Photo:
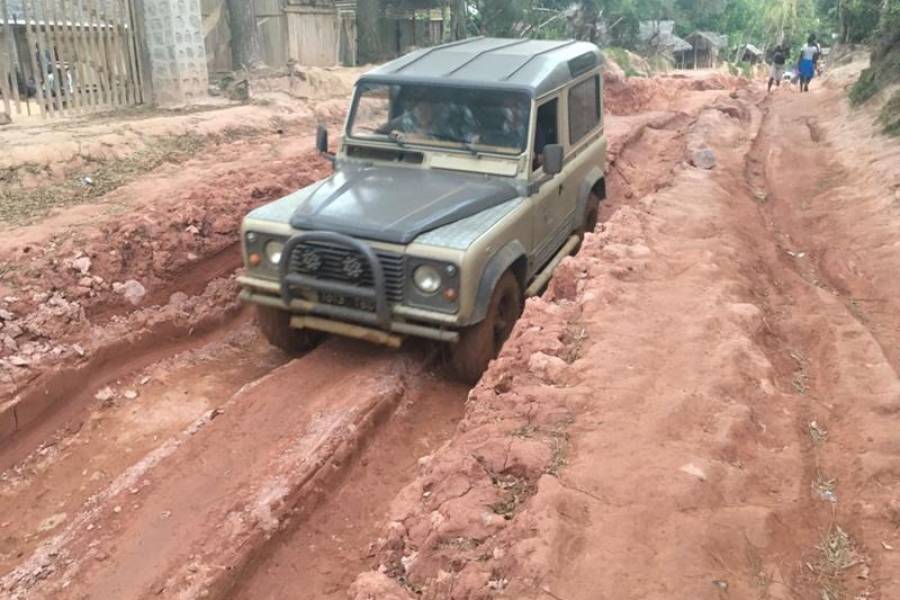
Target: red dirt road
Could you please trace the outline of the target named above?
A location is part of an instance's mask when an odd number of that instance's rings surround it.
[[[481,599],[856,598],[900,598],[900,450],[896,438],[900,416],[900,295],[893,275],[900,266],[900,150],[895,142],[877,141],[862,117],[849,115],[837,88],[801,96],[785,89],[767,98],[757,87],[731,90],[729,78],[666,79],[610,82],[610,143],[610,198],[602,209],[603,224],[559,270],[543,297],[532,300],[501,356],[472,391],[448,383],[436,369],[435,348],[416,344],[399,353],[334,339],[294,361],[264,346],[247,312],[234,307],[230,255],[219,253],[236,219],[201,231],[203,250],[191,267],[165,261],[144,274],[150,298],[138,312],[125,308],[118,296],[98,294],[84,324],[73,323],[57,341],[84,345],[95,364],[56,390],[54,405],[0,455],[0,598]],[[231,201],[202,200],[223,215],[230,204],[264,202],[271,179],[292,186],[294,158],[273,169],[240,163],[240,147],[225,146],[178,174],[192,191],[203,191],[197,166],[230,155]],[[146,338],[117,348],[108,340],[134,323],[145,323]],[[288,139],[272,148],[247,142],[252,159],[300,146]],[[717,158],[711,171],[690,166],[694,152],[707,147]],[[41,392],[24,376],[10,388],[24,394]],[[165,207],[152,213],[159,231],[169,231]],[[197,248],[189,241],[149,251],[183,252]],[[175,214],[172,232],[193,233]],[[64,263],[54,271],[76,278]]]

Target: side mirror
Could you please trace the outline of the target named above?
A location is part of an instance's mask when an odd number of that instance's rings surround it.
[[[562,171],[563,163],[563,147],[559,144],[547,144],[543,150],[543,168],[546,175],[554,175],[559,173]]]
[[[320,124],[317,128],[316,135],[316,147],[318,151],[323,154],[328,154],[328,132],[325,126]]]

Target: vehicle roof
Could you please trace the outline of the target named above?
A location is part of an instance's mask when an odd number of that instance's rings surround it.
[[[573,40],[550,40],[512,39],[477,37],[417,50],[378,67],[362,76],[359,82],[425,83],[443,85],[462,85],[468,87],[506,87],[518,89],[538,97],[563,85],[575,77],[603,63],[603,57],[598,47],[592,43]]]

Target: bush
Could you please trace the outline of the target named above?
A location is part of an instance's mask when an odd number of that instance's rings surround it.
[[[616,47],[609,47],[604,50],[619,66],[623,70],[626,77],[642,77],[643,75],[634,66],[628,53],[624,48]]]
[[[890,99],[884,106],[881,111],[878,118],[878,122],[882,127],[883,132],[889,135],[896,136],[900,136],[900,90],[897,90]]]

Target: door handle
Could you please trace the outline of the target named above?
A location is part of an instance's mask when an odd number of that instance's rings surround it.
[[[562,195],[564,187],[563,183],[558,186],[558,195]]]

